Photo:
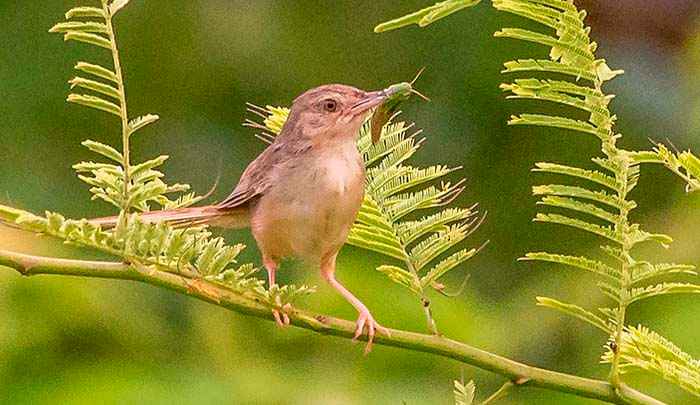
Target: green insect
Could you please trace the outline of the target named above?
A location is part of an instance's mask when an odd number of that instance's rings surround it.
[[[384,90],[389,96],[384,102],[375,109],[370,122],[372,143],[375,144],[379,141],[381,134],[383,128],[386,124],[397,111],[399,104],[409,99],[411,94],[415,94],[427,101],[430,100],[413,88],[413,85],[423,72],[425,68],[422,68],[411,82],[404,82],[392,85]]]

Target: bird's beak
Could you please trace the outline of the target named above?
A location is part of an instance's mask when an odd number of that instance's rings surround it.
[[[355,104],[351,107],[351,111],[353,115],[357,115],[366,112],[382,103],[395,92],[393,88],[388,88],[383,90],[370,92],[366,92],[362,98]]]

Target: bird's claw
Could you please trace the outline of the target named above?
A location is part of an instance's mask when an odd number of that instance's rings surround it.
[[[356,324],[356,328],[353,341],[357,341],[364,332],[365,326],[367,329],[367,343],[365,347],[364,354],[366,355],[371,351],[374,338],[377,330],[389,338],[391,335],[388,329],[382,326],[376,321],[368,310],[360,311]]]
[[[279,311],[275,309],[271,311],[276,322],[279,327],[283,328],[289,325],[290,324],[290,320],[289,316],[285,313]]]
[[[282,311],[275,309],[272,310],[273,316],[276,322],[279,327],[283,328],[290,325],[290,320],[289,316],[286,311],[291,310],[291,305],[287,304],[282,307]]]

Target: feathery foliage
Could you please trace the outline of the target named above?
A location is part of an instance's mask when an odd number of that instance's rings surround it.
[[[138,214],[131,214],[119,222],[116,228],[105,230],[85,219],[77,220],[65,219],[61,214],[46,212],[43,217],[24,211],[0,205],[0,220],[25,230],[59,238],[72,245],[90,248],[119,257],[139,269],[154,269],[175,273],[191,280],[194,286],[198,282],[208,281],[225,287],[234,292],[252,297],[279,309],[300,297],[312,293],[314,288],[306,286],[287,285],[282,287],[276,286],[269,290],[264,289],[264,281],[254,276],[260,270],[251,264],[238,264],[237,257],[245,247],[241,244],[227,245],[222,237],[215,237],[203,226],[176,229],[165,223],[146,223],[139,220]]]
[[[191,187],[183,184],[168,185],[162,179],[164,174],[157,170],[169,157],[162,155],[138,164],[131,164],[129,147],[130,137],[143,128],[157,121],[159,117],[151,113],[131,120],[128,115],[125,88],[113,24],[113,18],[130,0],[100,0],[101,7],[82,6],[71,9],[65,15],[66,21],[55,25],[49,32],[63,34],[65,41],[75,41],[99,47],[111,52],[113,63],[108,67],[81,61],[74,66],[79,75],[69,81],[72,91],[66,101],[113,114],[121,120],[122,151],[98,141],[87,140],[82,144],[107,162],[83,162],[73,165],[79,178],[90,185],[93,198],[108,202],[124,212],[137,211],[149,211],[154,203],[164,208],[177,208],[192,205],[202,199],[193,193],[183,194],[172,200],[166,195],[187,192]]]
[[[248,295],[279,309],[299,297],[314,291],[311,287],[290,285],[265,290],[263,281],[253,275],[259,270],[251,264],[238,265],[237,258],[245,246],[241,244],[227,245],[222,237],[215,237],[203,226],[175,228],[165,223],[148,223],[140,220],[137,213],[151,210],[155,204],[167,210],[189,206],[203,199],[187,192],[190,186],[181,184],[168,185],[161,179],[165,176],[158,169],[169,158],[163,155],[134,165],[130,160],[130,136],[160,119],[157,115],[149,114],[130,120],[127,110],[125,87],[112,20],[115,15],[128,4],[129,0],[100,0],[101,7],[80,6],[66,12],[66,22],[56,24],[49,32],[63,34],[66,41],[75,41],[97,46],[111,52],[113,65],[109,67],[81,61],[74,66],[80,75],[69,81],[71,88],[85,90],[91,94],[69,94],[67,101],[110,113],[120,118],[122,138],[121,150],[98,141],[86,140],[82,144],[107,162],[82,162],[73,166],[81,179],[90,185],[93,198],[108,202],[120,210],[119,220],[115,229],[103,229],[87,220],[69,220],[59,214],[47,212],[44,217],[0,205],[0,220],[23,229],[60,238],[67,243],[94,249],[120,257],[137,268],[150,268],[176,273],[192,281],[194,288],[206,288],[205,281],[219,284],[237,293]],[[168,198],[169,194],[177,194],[175,199]]]
[[[652,151],[642,151],[634,153],[632,158],[639,163],[657,163],[662,164],[686,182],[686,191],[690,193],[700,190],[700,159],[690,151],[676,152],[671,151],[667,146],[662,143],[657,143]]]
[[[646,232],[629,218],[636,205],[628,196],[638,183],[640,163],[662,163],[686,181],[688,192],[700,189],[700,160],[690,152],[673,153],[662,144],[657,144],[653,151],[627,151],[616,145],[621,135],[614,132],[615,117],[607,107],[614,96],[603,93],[602,85],[624,72],[611,69],[604,60],[595,56],[597,44],[589,39],[590,28],[585,26],[586,11],[579,11],[572,0],[491,0],[496,9],[520,16],[544,26],[545,32],[519,28],[504,28],[495,33],[496,37],[515,39],[545,46],[549,49],[549,58],[520,59],[504,63],[504,74],[526,73],[537,77],[520,78],[500,86],[510,99],[538,100],[569,107],[577,118],[543,114],[522,114],[511,117],[508,124],[559,128],[575,133],[590,135],[600,143],[602,155],[591,158],[595,167],[587,168],[548,162],[537,163],[533,171],[554,174],[569,180],[569,184],[552,184],[533,187],[533,194],[541,199],[536,204],[549,208],[550,212],[538,213],[534,220],[581,230],[603,239],[601,250],[611,260],[603,261],[581,256],[544,252],[529,253],[521,260],[538,260],[586,271],[597,277],[599,290],[611,299],[613,307],[599,308],[596,314],[576,305],[545,297],[537,297],[538,305],[554,309],[589,323],[610,336],[610,344],[603,360],[612,364],[610,377],[613,384],[620,384],[620,372],[635,367],[654,372],[697,395],[698,387],[697,373],[689,372],[697,363],[666,340],[642,327],[634,328],[625,326],[627,306],[641,300],[662,295],[682,293],[700,293],[700,285],[677,281],[656,281],[680,275],[695,275],[694,266],[669,263],[655,264],[635,258],[633,250],[639,243],[652,242],[667,247],[672,241],[670,236]],[[444,2],[376,26],[376,33],[415,23],[422,27],[433,21],[435,16],[443,16],[477,2]],[[682,353],[670,357],[666,353]],[[579,119],[582,113],[587,120]]]
[[[477,228],[481,221],[475,210],[476,205],[466,208],[454,207],[444,208],[454,201],[464,189],[463,180],[453,183],[441,180],[458,169],[440,165],[418,168],[405,163],[420,147],[423,141],[415,139],[420,132],[409,134],[412,125],[390,120],[382,129],[379,143],[373,144],[371,138],[371,129],[369,121],[361,128],[358,140],[358,147],[363,157],[367,171],[365,196],[357,220],[350,233],[347,243],[396,259],[394,263],[379,266],[378,270],[420,297],[425,308],[430,330],[437,332],[430,310],[426,292],[431,288],[444,294],[445,286],[439,282],[440,278],[474,256],[479,249],[460,247],[465,239]],[[288,109],[268,106],[263,108],[250,105],[249,110],[263,119],[262,125],[248,119],[247,125],[265,131],[257,137],[269,141],[280,132],[288,114]],[[422,214],[426,209],[440,208],[437,212],[426,215]]]
[[[696,360],[665,338],[641,325],[636,327],[631,326],[625,327],[622,337],[622,344],[619,349],[620,355],[620,372],[625,373],[635,370],[643,370],[653,373],[670,382],[700,397],[700,361]],[[614,353],[608,346],[608,351],[603,355],[602,362],[610,363],[614,358]]]
[[[410,25],[415,24],[421,27],[425,27],[434,22],[450,15],[465,8],[477,5],[482,0],[446,0],[401,17],[379,24],[374,28],[374,32],[379,33],[400,28]]]
[[[455,405],[471,405],[475,398],[475,391],[476,389],[474,381],[470,381],[466,384],[464,384],[458,380],[455,380],[453,394],[454,392]]]
[[[550,29],[548,33],[517,28],[505,28],[495,33],[497,37],[517,39],[549,47],[549,59],[523,59],[505,63],[504,73],[537,73],[539,77],[550,75],[557,79],[521,78],[500,86],[511,99],[528,99],[560,104],[587,114],[587,120],[540,114],[523,114],[511,117],[509,124],[552,127],[590,135],[600,143],[602,155],[591,159],[596,167],[584,168],[556,163],[537,163],[534,171],[555,174],[569,180],[569,184],[542,185],[533,188],[533,194],[541,198],[537,203],[555,211],[537,214],[535,221],[560,225],[581,230],[603,238],[602,251],[612,260],[604,261],[570,255],[541,252],[527,254],[523,259],[549,262],[590,272],[597,277],[599,290],[613,301],[613,306],[599,309],[599,315],[575,305],[543,297],[538,298],[539,305],[551,308],[583,320],[610,335],[611,346],[622,349],[609,351],[604,359],[612,365],[611,378],[613,384],[619,384],[619,374],[623,368],[632,366],[648,369],[685,388],[693,383],[689,373],[661,372],[659,368],[644,365],[652,359],[662,361],[660,368],[666,370],[682,367],[677,357],[665,356],[662,344],[650,344],[632,351],[633,342],[662,341],[644,330],[625,327],[626,312],[629,305],[644,299],[667,294],[700,292],[700,285],[682,282],[658,282],[657,278],[681,273],[694,274],[692,266],[673,264],[655,264],[637,259],[633,249],[642,242],[657,243],[665,247],[672,241],[669,236],[646,232],[640,225],[632,222],[629,215],[637,206],[629,197],[639,178],[640,153],[623,150],[616,145],[621,136],[614,131],[615,117],[607,107],[614,96],[603,93],[602,86],[608,81],[621,74],[622,70],[612,70],[604,60],[595,57],[596,45],[589,37],[590,29],[584,25],[585,11],[579,11],[571,0],[493,0],[494,8],[530,19]],[[670,166],[683,167],[689,178],[693,172],[692,159],[683,154],[682,162],[660,147],[656,150]]]

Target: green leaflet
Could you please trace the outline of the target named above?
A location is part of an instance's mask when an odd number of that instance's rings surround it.
[[[434,233],[423,240],[410,250],[410,260],[414,263],[415,267],[421,269],[451,248],[455,246],[469,235],[470,227],[469,222],[450,226],[447,230]]]
[[[122,154],[112,147],[108,145],[103,144],[99,142],[90,140],[84,140],[81,144],[86,147],[90,150],[118,163],[120,163],[123,159]]]
[[[51,33],[65,33],[73,31],[81,32],[96,33],[100,33],[105,34],[108,32],[105,24],[96,22],[66,22],[62,23],[58,23],[48,31]]]
[[[567,314],[584,321],[596,327],[606,333],[612,334],[614,330],[613,326],[608,323],[604,320],[596,315],[578,306],[561,302],[551,298],[543,297],[537,297],[537,305],[547,307]]]
[[[159,115],[147,114],[149,115],[142,116],[132,120],[129,123],[130,132],[133,133],[155,122],[159,119]]]
[[[614,191],[619,191],[620,185],[618,181],[614,178],[598,171],[584,169],[565,165],[544,162],[540,162],[535,164],[534,172],[542,172],[565,175],[590,181],[604,186]]]
[[[618,282],[621,275],[619,270],[602,262],[593,260],[583,257],[569,256],[571,255],[554,254],[542,252],[535,253],[529,253],[524,257],[518,260],[535,260],[561,264],[572,267],[588,271],[608,279],[614,282]]]
[[[464,221],[475,216],[477,212],[473,211],[475,206],[467,209],[461,208],[448,208],[437,213],[414,221],[405,221],[398,224],[396,230],[402,241],[406,244],[410,244],[422,237],[433,232],[446,231],[449,224],[460,221]]]
[[[595,73],[577,66],[568,65],[556,61],[536,59],[520,59],[518,60],[504,63],[504,69],[502,73],[536,72],[545,72],[572,76],[577,79],[584,79],[590,81],[594,81],[597,77]]]
[[[378,271],[386,275],[393,281],[407,288],[411,291],[416,294],[420,294],[421,286],[417,283],[414,275],[410,272],[400,267],[396,266],[386,265],[382,265],[377,268]]]
[[[621,355],[622,366],[621,371],[625,373],[640,370],[651,372],[691,393],[696,396],[700,397],[700,360],[695,359],[663,336],[641,325],[636,327],[630,326],[624,329],[622,343],[619,347]],[[615,355],[611,351],[607,351],[602,357],[603,362],[610,363]]]
[[[70,10],[64,15],[67,20],[75,18],[84,17],[97,17],[105,19],[107,17],[104,13],[102,9],[94,7],[76,7]]]
[[[544,214],[538,213],[533,221],[546,222],[568,226],[572,227],[601,236],[617,243],[622,243],[622,235],[609,226],[602,226],[594,224],[578,219],[556,214]]]
[[[700,293],[700,285],[685,283],[670,282],[668,283],[662,283],[645,287],[633,288],[630,291],[629,302],[632,303],[645,299],[658,296],[671,294],[690,293],[696,294]]]
[[[74,103],[82,105],[113,114],[119,117],[121,117],[122,112],[121,108],[117,105],[113,103],[96,96],[87,95],[83,94],[70,94],[67,99],[68,102]]]
[[[538,114],[522,114],[519,116],[513,116],[508,122],[509,125],[526,125],[550,127],[569,130],[586,133],[594,135],[604,141],[609,135],[603,130],[598,128],[590,123],[574,119],[563,117]]]
[[[620,202],[615,196],[604,191],[592,191],[578,186],[558,185],[533,186],[533,195],[545,195],[567,197],[590,200],[615,208],[620,209],[621,207],[627,209],[632,209],[636,207],[635,203],[631,201]]]
[[[694,272],[695,266],[689,265],[670,263],[666,263],[652,264],[648,262],[638,262],[631,268],[632,274],[632,283],[635,284],[645,281],[651,278],[663,276],[671,274],[684,274],[696,276],[698,272]]]
[[[377,25],[374,29],[374,33],[379,33],[400,28],[410,25],[415,24],[420,27],[424,27],[451,14],[471,6],[478,4],[481,0],[446,0],[409,14]]]
[[[439,187],[433,186],[414,192],[401,194],[387,198],[383,201],[387,208],[387,213],[393,222],[397,221],[415,211],[438,207],[449,204],[464,190],[460,182],[454,185],[447,183],[442,183]]]
[[[589,122],[599,128],[611,128],[615,118],[611,116],[607,106],[612,97],[603,95],[600,90],[574,84],[567,81],[531,79],[516,79],[514,83],[500,85],[501,89],[512,94],[507,97],[511,99],[518,98],[540,100],[557,103],[576,108],[590,113]]]
[[[118,81],[116,74],[112,71],[108,69],[98,65],[85,62],[78,62],[75,67],[75,69],[83,72],[88,73],[107,80],[117,83]]]
[[[111,50],[112,46],[110,40],[100,35],[86,32],[78,31],[68,31],[64,36],[64,40],[67,41],[73,40],[74,41],[81,42],[101,47],[105,49]]]
[[[420,281],[423,288],[425,288],[432,285],[445,274],[457,266],[467,261],[478,253],[478,249],[463,249],[455,253],[454,253],[438,263],[428,271],[425,276],[421,277]]]
[[[593,204],[584,203],[574,199],[570,198],[551,196],[545,196],[536,204],[567,209],[590,215],[610,223],[616,223],[618,216]]]
[[[70,80],[71,88],[80,87],[85,89],[94,91],[101,94],[111,97],[119,101],[120,95],[117,89],[110,85],[102,83],[89,79],[78,77],[75,78]]]
[[[504,28],[494,34],[497,37],[512,38],[547,46],[552,49],[550,55],[554,61],[561,59],[564,63],[577,65],[588,66],[587,70],[595,70],[594,58],[590,50],[578,43],[574,43],[558,40],[557,38],[547,35],[523,29],[515,28]]]
[[[632,159],[639,163],[661,163],[684,180],[686,183],[686,191],[689,192],[700,190],[700,160],[694,154],[689,151],[679,152],[671,152],[665,145],[658,143],[652,151],[638,152],[631,153]]]
[[[455,379],[453,394],[454,392],[455,405],[472,405],[475,398],[475,391],[476,387],[474,382],[470,380],[466,385],[461,382]]]

